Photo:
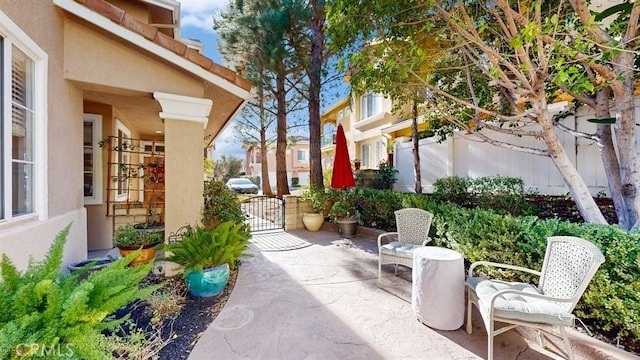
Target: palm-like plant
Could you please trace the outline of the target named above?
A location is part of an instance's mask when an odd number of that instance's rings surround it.
[[[194,272],[201,272],[206,269],[222,265],[226,263],[231,269],[235,268],[238,259],[246,255],[245,250],[247,246],[250,235],[244,224],[227,221],[213,228],[197,227],[190,230],[180,241],[164,245],[162,249],[172,254],[162,259],[163,260],[173,262],[185,268],[185,275]]]

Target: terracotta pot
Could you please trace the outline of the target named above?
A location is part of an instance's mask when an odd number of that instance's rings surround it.
[[[133,266],[139,265],[147,263],[153,259],[155,255],[156,250],[155,249],[155,245],[146,245],[142,247],[142,251],[140,255],[131,262],[130,265]],[[123,247],[119,246],[118,248],[121,255],[125,257],[129,254],[139,249],[141,247],[135,247],[131,246]]]
[[[354,161],[354,166],[355,170],[359,170],[361,166],[361,162],[357,161],[355,163]]]

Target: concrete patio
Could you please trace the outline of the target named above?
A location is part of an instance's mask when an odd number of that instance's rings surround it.
[[[381,283],[377,283],[377,247],[374,233],[354,238],[351,244],[341,239],[335,231],[308,232],[303,229],[281,234],[310,242],[310,246],[288,251],[260,252],[255,245],[250,245],[253,256],[244,260],[234,289],[224,309],[201,337],[189,357],[194,360],[203,359],[474,359],[487,357],[486,334],[479,313],[474,313],[474,334],[469,335],[461,328],[455,331],[442,331],[429,328],[416,320],[411,308],[411,273],[409,269],[401,269],[398,276],[393,276],[393,266],[383,267],[384,277]],[[495,359],[563,359],[564,351],[562,345],[555,347],[549,338],[545,343],[553,352],[539,348],[532,332],[522,328],[497,336],[495,343]],[[570,331],[571,342],[577,359],[640,359],[615,347],[574,331]]]

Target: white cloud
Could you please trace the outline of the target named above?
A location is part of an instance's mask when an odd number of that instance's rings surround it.
[[[188,26],[192,26],[208,32],[213,32],[212,25],[213,27],[213,16],[220,11],[225,9],[230,1],[228,0],[181,0],[181,22],[183,27]]]

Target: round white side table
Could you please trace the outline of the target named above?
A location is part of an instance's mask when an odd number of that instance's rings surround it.
[[[414,249],[412,276],[412,309],[419,320],[427,326],[441,330],[456,330],[463,325],[465,308],[464,299],[464,264],[462,255],[456,251],[439,247],[428,246]]]

